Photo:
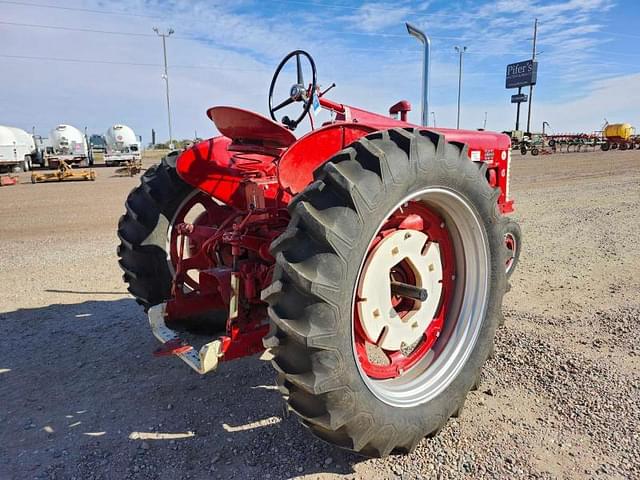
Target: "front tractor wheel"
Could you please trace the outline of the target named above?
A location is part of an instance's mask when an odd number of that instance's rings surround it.
[[[507,278],[509,278],[515,269],[519,260],[521,248],[521,230],[519,225],[513,221],[509,221],[506,226],[504,237],[505,246],[508,252],[506,264],[506,270]]]
[[[481,369],[491,351],[506,285],[504,233],[506,222],[496,207],[499,190],[491,188],[485,178],[485,165],[470,162],[464,145],[449,143],[435,133],[410,129],[394,129],[368,135],[339,153],[315,172],[315,181],[291,202],[291,224],[271,248],[277,260],[273,284],[262,293],[268,302],[272,328],[264,343],[272,352],[280,389],[291,408],[319,438],[372,457],[410,451],[426,436],[437,433],[451,416],[460,413],[468,391],[478,383]]]

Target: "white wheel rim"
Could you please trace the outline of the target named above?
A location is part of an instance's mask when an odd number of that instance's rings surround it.
[[[407,196],[391,209],[379,225],[369,243],[368,251],[377,233],[388,217],[406,202],[419,201],[438,211],[445,220],[452,236],[456,257],[456,267],[455,290],[443,331],[431,351],[417,363],[397,378],[381,380],[374,379],[365,374],[357,357],[352,315],[352,343],[354,359],[361,377],[368,389],[381,401],[392,406],[409,408],[430,401],[444,391],[458,375],[474,349],[484,320],[488,302],[490,271],[490,254],[487,236],[478,214],[466,199],[457,193],[444,188],[428,188]],[[357,286],[364,271],[366,252],[359,268]],[[352,306],[356,300],[357,288],[353,289]]]
[[[380,339],[377,345],[388,350],[400,350],[403,346],[412,344],[419,340],[428,325],[434,317],[439,306],[442,288],[442,265],[438,243],[428,242],[427,234],[417,231],[398,230],[381,241],[369,255],[363,267],[357,296],[362,299],[357,304],[361,324],[370,340]],[[401,319],[391,303],[391,281],[390,274],[393,267],[401,261],[407,261],[415,276],[417,286],[427,290],[428,296],[426,302],[417,302],[418,306]]]

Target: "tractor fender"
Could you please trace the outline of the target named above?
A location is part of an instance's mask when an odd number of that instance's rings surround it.
[[[239,160],[234,157],[234,152],[229,150],[232,140],[225,136],[218,136],[198,143],[181,153],[176,160],[176,169],[179,176],[188,184],[208,194],[226,204],[238,206],[243,205],[245,201],[242,185],[248,178],[262,178],[266,179],[275,177],[275,168],[273,157],[257,154],[243,154],[242,158],[251,168],[251,172],[241,165]],[[274,178],[273,182],[264,182],[264,196],[267,202],[274,201],[278,196],[278,186]]]
[[[293,195],[297,194],[313,181],[313,172],[338,152],[362,137],[377,129],[364,124],[339,122],[312,131],[301,138],[287,149],[278,162],[278,180],[281,187]]]

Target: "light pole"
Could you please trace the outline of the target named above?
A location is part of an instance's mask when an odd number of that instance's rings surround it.
[[[436,116],[434,111],[432,111],[431,114],[433,118],[433,126],[436,127],[437,127],[436,120]]]
[[[162,38],[163,53],[164,63],[164,73],[162,77],[165,80],[166,88],[167,113],[168,117],[169,141],[169,148],[172,149],[174,148],[173,143],[172,133],[171,114],[170,106],[169,85],[168,69],[167,64],[166,42],[166,38],[173,34],[174,30],[171,28],[165,33],[161,33],[157,27],[154,27],[153,30],[156,34]]]
[[[466,52],[467,48],[466,46],[458,47],[460,46],[454,46],[455,50],[459,55],[459,72],[458,87],[457,110],[457,124],[456,128],[459,129],[460,127],[460,117],[461,95],[462,82],[463,64],[463,54]]]
[[[406,26],[408,33],[418,39],[424,45],[423,70],[423,74],[422,78],[423,82],[422,97],[422,101],[421,124],[424,126],[428,126],[428,122],[429,110],[428,106],[429,102],[429,87],[430,65],[430,46],[431,44],[429,36],[414,26],[406,22]]]
[[[533,85],[529,85],[528,111],[527,122],[527,132],[530,136],[531,111],[532,100],[533,92]],[[534,24],[533,46],[532,49],[532,60],[535,61],[536,59],[536,53],[537,30],[538,20],[536,17]]]

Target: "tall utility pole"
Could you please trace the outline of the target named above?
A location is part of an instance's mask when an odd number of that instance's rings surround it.
[[[162,38],[163,53],[164,61],[164,72],[163,77],[165,81],[166,87],[166,92],[167,112],[168,118],[169,140],[169,148],[173,150],[172,124],[171,123],[170,97],[169,94],[169,82],[167,62],[166,43],[166,38],[173,34],[174,30],[171,28],[165,33],[161,33],[157,27],[154,27],[153,30],[156,34]]]
[[[531,111],[532,100],[533,92],[533,85],[530,85],[529,90],[528,108],[527,127],[527,133],[531,134],[530,133]],[[536,51],[537,29],[538,20],[536,17],[534,24],[533,46],[532,53],[532,60],[535,61],[536,57]]]
[[[466,46],[459,47],[458,45],[454,47],[459,56],[459,75],[458,88],[457,111],[457,129],[461,128],[460,127],[460,118],[461,96],[462,83],[463,65],[463,54],[466,52],[467,48]]]
[[[487,113],[485,110],[484,115],[483,130],[486,130],[487,119],[488,111]]]

